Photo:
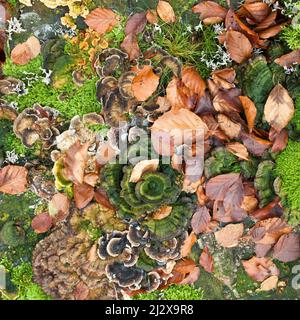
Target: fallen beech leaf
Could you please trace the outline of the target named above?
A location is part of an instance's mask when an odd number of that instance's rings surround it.
[[[252,212],[257,208],[258,204],[258,199],[253,195],[249,196],[244,196],[243,201],[241,205],[241,208],[244,209],[247,213],[251,213]]]
[[[204,95],[204,94],[206,87],[205,81],[202,78],[198,72],[194,67],[184,67],[182,71],[182,81],[185,86],[190,89],[192,93],[198,94],[200,96]]]
[[[170,206],[164,206],[160,208],[160,209],[153,213],[152,218],[152,219],[157,220],[161,220],[165,218],[170,215],[171,211],[172,211],[172,207]]]
[[[31,223],[31,226],[34,231],[38,234],[47,232],[51,228],[52,224],[52,217],[46,212],[42,213],[41,213],[34,217]]]
[[[234,81],[236,77],[236,73],[234,69],[232,68],[224,68],[226,69],[217,70],[213,71],[212,74],[212,79],[216,82],[220,81],[218,79],[224,80],[225,81],[231,84],[233,84]],[[221,83],[216,83],[219,84]],[[226,87],[225,89],[227,89]]]
[[[8,165],[0,169],[0,192],[13,195],[16,194],[22,193],[26,191],[27,180],[27,176],[28,172],[26,168],[20,166],[12,165]]]
[[[204,206],[200,207],[198,207],[196,212],[194,214],[191,221],[191,226],[195,234],[199,234],[205,232],[207,229],[207,227],[211,220],[211,217],[208,209]]]
[[[65,219],[69,214],[70,205],[70,201],[66,194],[62,193],[56,193],[52,198],[48,205],[49,215],[51,216],[55,223],[56,223]]]
[[[275,129],[279,132],[284,128],[285,128],[293,116],[295,110],[293,101],[288,92],[281,84],[277,84],[270,93],[264,108],[264,115],[267,122]]]
[[[239,240],[242,236],[244,231],[244,227],[243,223],[238,223],[240,224],[229,224],[227,225],[219,231],[218,231],[214,233],[217,243],[222,246],[228,248],[234,247],[238,245]]]
[[[273,249],[273,257],[284,263],[294,261],[300,258],[300,234],[298,233],[289,233],[291,234],[286,234],[281,236],[277,243],[275,245]]]
[[[182,258],[186,257],[190,254],[191,250],[197,239],[196,234],[195,236],[194,232],[191,232],[190,234],[185,240],[181,248],[181,254]]]
[[[275,36],[280,32],[281,32],[283,26],[281,25],[274,25],[276,26],[268,27],[270,28],[264,30],[260,32],[259,33],[259,37],[263,39],[268,39]]]
[[[221,19],[217,22],[220,22],[224,20],[226,16],[227,11],[228,10],[223,7],[215,2],[211,1],[203,1],[193,7],[192,10],[195,13],[199,13],[200,15],[200,20],[204,20],[207,22],[211,22],[210,20],[206,20],[207,19],[212,18],[217,18]]]
[[[241,139],[243,143],[246,147],[253,155],[258,156],[262,156],[265,151],[269,148],[270,148],[272,144],[270,141],[262,139],[258,137],[252,133],[251,134],[247,134],[243,133],[241,136]]]
[[[159,105],[159,109],[156,110],[156,112],[160,112],[163,113],[169,111],[171,107],[170,103],[166,96],[165,97],[159,96],[157,99],[156,103]]]
[[[76,285],[75,290],[73,294],[74,294],[75,300],[87,300],[89,293],[89,289],[86,284],[82,281]]]
[[[226,149],[233,154],[240,158],[240,159],[249,160],[249,154],[246,147],[242,144],[238,142],[231,142],[226,144]]]
[[[240,64],[246,60],[251,57],[253,47],[247,37],[243,34],[237,31],[230,30],[226,32],[225,42],[226,40],[226,47],[231,58],[231,59]]]
[[[157,9],[156,9],[159,16],[164,22],[169,23],[173,23],[176,21],[176,17],[173,9],[171,5],[166,1],[159,0],[161,1],[158,2]]]
[[[182,285],[186,284],[190,284],[190,285],[194,283],[199,279],[200,273],[200,268],[198,267],[194,267],[187,277],[183,279],[180,283]]]
[[[110,32],[118,23],[119,22],[119,18],[111,9],[97,8],[96,8],[88,14],[85,20],[85,22],[89,27],[97,32],[101,35],[105,34],[106,32]]]
[[[207,246],[205,246],[200,256],[199,261],[200,265],[204,268],[205,271],[210,273],[214,272],[214,263],[212,255],[211,255]]]
[[[94,196],[94,188],[87,184],[83,183],[78,185],[76,184],[74,184],[73,188],[75,204],[78,209],[82,209],[88,205],[90,203]]]
[[[135,183],[139,181],[144,173],[148,172],[152,172],[156,171],[159,164],[159,159],[153,159],[149,160],[143,160],[136,164],[133,169],[130,177],[129,182]]]
[[[215,95],[213,100],[213,104],[215,111],[222,113],[230,114],[234,112],[238,113],[242,111],[241,104],[241,103],[238,97],[239,97],[241,92],[240,89],[234,88],[233,88],[229,90],[219,90],[218,88],[216,95]]]
[[[271,245],[275,244],[282,235],[290,233],[292,231],[292,227],[289,226],[285,221],[280,218],[274,217],[275,218],[271,218],[259,221],[254,226],[250,231],[250,233],[255,243],[267,245]]]
[[[274,141],[271,149],[273,153],[275,153],[283,151],[286,147],[288,143],[288,132],[286,129],[282,129],[279,133],[276,132],[275,140]]]
[[[147,65],[143,67],[143,69],[133,78],[132,85],[132,90],[135,97],[138,101],[144,101],[148,99],[156,90],[159,84],[159,76],[154,73],[152,67]]]
[[[262,291],[268,291],[273,290],[277,288],[278,280],[279,280],[278,276],[271,276],[262,282],[259,290]]]
[[[146,12],[139,12],[141,13],[137,13],[128,18],[125,29],[125,35],[132,34],[136,35],[144,30],[145,27],[147,23]]]
[[[279,204],[280,200],[278,196],[276,199],[271,202],[266,206],[262,208],[258,209],[252,213],[251,212],[251,216],[255,219],[262,220],[275,217],[281,217],[283,214],[283,210],[281,206]]]
[[[247,17],[253,18],[256,22],[258,22],[259,23],[265,20],[269,14],[270,14],[271,10],[268,4],[263,2],[254,2],[252,3],[247,3],[243,4],[243,8],[251,15]]]
[[[95,200],[102,205],[107,208],[113,210],[114,208],[111,204],[107,195],[106,191],[100,188],[97,188],[94,195]]]
[[[11,57],[12,61],[14,64],[23,65],[27,64],[29,61],[37,57],[41,51],[41,46],[39,41],[36,37],[32,36],[29,39],[23,43],[18,44],[11,52]]]
[[[283,67],[289,67],[293,65],[294,64],[300,64],[300,49],[299,49],[288,53],[288,54],[283,55],[280,57],[276,59],[275,58],[275,63]]]
[[[222,114],[218,114],[217,117],[217,121],[221,130],[230,138],[232,139],[237,138],[240,136],[241,130],[242,129],[241,124],[231,121],[226,115]]]
[[[169,83],[166,89],[167,98],[171,105],[172,106],[172,110],[178,110],[182,108],[192,109],[192,104],[190,104],[189,97],[186,93],[186,89],[185,86],[182,81],[175,77],[169,82]]]
[[[87,154],[88,149],[89,147],[89,143],[86,143],[82,145],[79,141],[77,141],[67,150],[64,161],[64,172],[66,179],[72,181],[77,184],[81,184],[83,182],[84,176],[84,170],[88,155]]]
[[[263,21],[254,28],[255,31],[258,32],[263,30],[266,29],[274,24],[275,24],[275,20],[277,16],[277,11],[272,11]]]
[[[258,258],[254,256],[250,260],[242,261],[242,263],[244,267],[247,274],[255,281],[262,282],[269,277],[273,275],[278,276],[279,276],[280,271],[272,261],[270,258]]]
[[[149,10],[151,9],[147,10],[146,17],[147,21],[151,24],[157,24],[158,22],[158,16],[155,10]]]
[[[93,187],[96,185],[99,178],[99,175],[95,173],[89,173],[85,175],[84,178],[83,182]]]
[[[246,96],[241,96],[239,97],[243,107],[247,121],[248,125],[249,132],[251,133],[254,127],[256,115],[257,115],[257,110],[252,100]]]
[[[137,37],[137,36],[132,33],[126,36],[121,44],[121,49],[127,53],[130,60],[131,61],[138,58],[141,54],[141,51],[138,44]]]

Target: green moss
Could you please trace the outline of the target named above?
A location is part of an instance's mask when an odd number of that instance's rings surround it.
[[[19,109],[21,111],[28,107],[30,107],[35,103],[39,103],[44,106],[48,106],[56,109],[61,112],[64,117],[70,119],[76,115],[83,115],[92,112],[98,112],[101,110],[101,106],[96,97],[96,84],[97,78],[93,78],[86,81],[82,87],[77,87],[71,82],[61,89],[56,89],[42,82],[38,81],[28,88],[28,94],[22,95],[14,95],[6,96],[6,100],[10,102],[17,102]],[[59,100],[60,95],[67,97],[63,101]]]
[[[296,50],[300,48],[300,27],[295,28],[291,26],[287,26],[289,27],[284,28],[282,32],[281,33],[281,37],[287,44],[291,50]]]
[[[254,291],[258,288],[258,284],[251,279],[245,271],[243,267],[241,267],[238,269],[236,281],[234,286],[238,293],[241,297],[248,296],[254,293]]]
[[[287,148],[281,153],[276,162],[275,173],[282,178],[282,191],[286,194],[287,198],[288,204],[291,209],[300,210],[300,178],[299,174],[300,170],[300,142],[289,141]]]
[[[155,291],[151,293],[143,294],[139,294],[132,299],[137,300],[203,300],[203,290],[195,288],[194,286],[190,285],[172,285],[166,289],[162,291]]]
[[[42,70],[41,70],[43,62],[43,58],[40,54],[38,57],[30,61],[28,64],[24,65],[17,65],[12,63],[11,59],[7,59],[4,65],[3,66],[3,71],[6,76],[10,76],[21,80],[24,81],[26,80],[26,73],[32,73],[36,75],[42,75]]]

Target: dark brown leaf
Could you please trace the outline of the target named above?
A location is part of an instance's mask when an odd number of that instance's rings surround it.
[[[132,33],[126,36],[121,45],[121,49],[127,53],[129,57],[130,61],[131,61],[138,58],[141,54],[137,39],[137,36]]]
[[[286,234],[280,237],[280,238],[274,247],[273,256],[275,258],[285,263],[289,262],[294,261],[300,258],[300,234],[298,233],[289,233],[291,234]]]
[[[88,205],[93,198],[94,196],[94,188],[91,186],[87,184],[84,183],[79,185],[75,184],[74,185],[73,187],[75,204],[78,209],[82,209]]]
[[[252,154],[256,156],[262,156],[265,151],[269,148],[270,148],[272,144],[270,141],[262,139],[253,134],[254,133],[249,134],[243,133],[241,136],[242,141],[243,143]]]
[[[251,57],[253,47],[247,37],[243,34],[240,32],[231,30],[226,32],[226,37],[225,39],[226,43],[226,47],[232,60],[240,64],[246,60]]]
[[[94,195],[96,201],[102,205],[109,209],[114,209],[114,208],[111,204],[108,197],[106,191],[100,188],[97,188]]]
[[[287,53],[289,54],[282,55],[280,58],[275,59],[275,63],[276,63],[283,67],[289,67],[293,65],[294,64],[300,64],[300,49]]]
[[[257,110],[252,100],[246,96],[241,96],[239,97],[243,107],[247,121],[248,125],[249,132],[251,133],[254,127]]]
[[[144,30],[145,27],[147,23],[146,12],[139,12],[141,13],[137,13],[128,18],[125,29],[125,35],[133,34],[136,35]]]
[[[41,213],[34,217],[31,223],[31,226],[34,230],[38,234],[47,232],[51,228],[52,224],[52,219],[48,213],[46,211],[45,213]]]

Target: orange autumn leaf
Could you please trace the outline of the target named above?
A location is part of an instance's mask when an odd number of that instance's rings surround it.
[[[176,17],[173,9],[171,5],[166,1],[159,0],[161,1],[158,2],[157,9],[156,9],[159,16],[164,22],[169,23],[173,23],[176,21]]]
[[[220,246],[228,248],[235,247],[238,245],[239,240],[242,236],[244,231],[244,227],[243,223],[238,223],[240,224],[229,224],[227,225],[219,231],[215,232],[215,237],[217,242]]]
[[[204,92],[206,88],[206,86],[205,82],[200,75],[196,69],[197,68],[191,67],[184,67],[182,71],[182,81],[185,86],[193,93],[197,94],[200,96],[204,95]]]
[[[156,11],[154,10],[149,10],[151,9],[147,10],[146,17],[147,21],[151,24],[157,24],[158,22],[158,16]]]
[[[12,61],[14,64],[23,65],[27,64],[29,61],[37,57],[41,51],[41,46],[39,41],[36,37],[32,36],[29,39],[23,43],[18,44],[12,51],[11,53],[11,57]]]
[[[252,100],[246,96],[239,96],[239,98],[242,104],[244,110],[248,125],[249,132],[251,133],[254,127],[256,115],[257,115],[257,110]]]
[[[189,106],[189,97],[185,94],[186,89],[182,81],[178,78],[174,77],[169,83],[166,89],[167,98],[171,105],[172,109],[173,110],[177,110],[182,108],[186,108],[190,109]]]
[[[152,67],[147,65],[143,67],[143,69],[133,78],[132,85],[132,91],[135,97],[138,101],[144,101],[148,99],[156,90],[159,84],[159,76],[154,73]]]
[[[41,213],[34,217],[31,223],[31,226],[34,231],[38,234],[47,232],[52,226],[53,220],[51,216],[46,212],[42,213]]]
[[[242,33],[237,31],[230,30],[226,32],[225,42],[226,40],[226,47],[232,60],[233,60],[239,64],[243,62],[247,59],[251,57],[253,47],[247,37]]]
[[[20,166],[12,165],[8,165],[0,169],[0,192],[13,195],[16,194],[22,193],[26,191],[27,180],[27,176],[28,172],[26,168]]]
[[[295,50],[283,55],[280,57],[276,59],[275,58],[275,63],[283,67],[288,67],[294,64],[300,64],[300,49],[296,50]]]
[[[243,5],[243,9],[245,9],[249,18],[253,18],[256,22],[260,23],[265,20],[270,13],[271,11],[271,9],[267,3],[261,2],[255,2],[253,3],[247,3]]]
[[[67,150],[64,161],[64,172],[67,179],[75,183],[80,184],[83,182],[84,176],[84,170],[87,159],[87,153],[89,145],[89,143],[86,143],[82,145],[79,141],[77,141]]]
[[[101,35],[105,34],[106,32],[110,32],[118,23],[119,22],[119,18],[111,9],[97,8],[96,8],[88,14],[85,20],[85,22],[89,27],[97,32]]]
[[[199,13],[200,15],[200,20],[202,20],[205,24],[209,24],[218,23],[224,20],[226,16],[227,11],[228,10],[223,7],[215,2],[211,1],[203,1],[193,7],[192,10],[195,13]]]
[[[233,154],[239,158],[245,160],[249,160],[249,154],[247,148],[242,144],[238,142],[231,142],[226,144],[226,148],[229,152]]]
[[[203,267],[205,271],[210,273],[214,272],[214,263],[213,258],[210,252],[209,253],[209,248],[206,246],[205,246],[200,256],[199,260],[199,264]]]
[[[190,234],[185,240],[181,248],[181,255],[183,258],[188,256],[190,254],[191,250],[197,239],[197,238],[194,232],[191,232]]]
[[[56,193],[52,198],[48,205],[49,214],[52,218],[54,223],[56,223],[65,219],[69,214],[70,205],[70,201],[67,195],[63,193]]]
[[[276,26],[269,27],[269,28],[259,32],[259,37],[263,39],[268,39],[277,35],[282,30],[283,26],[281,25],[274,25]]]
[[[93,198],[94,196],[94,188],[91,186],[85,183],[84,183],[77,185],[76,183],[73,187],[74,197],[76,208],[81,209],[82,209],[88,205]]]

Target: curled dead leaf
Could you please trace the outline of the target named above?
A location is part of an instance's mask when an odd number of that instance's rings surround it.
[[[138,58],[141,54],[141,51],[138,44],[137,37],[135,34],[131,33],[126,36],[121,44],[121,49],[128,54],[129,60],[131,61]]]
[[[240,136],[241,130],[242,129],[241,124],[231,121],[226,115],[222,114],[218,114],[217,116],[217,120],[220,128],[228,137],[232,139],[237,138]]]
[[[173,9],[171,5],[166,1],[159,0],[158,4],[156,9],[159,16],[164,22],[169,23],[173,23],[176,21],[176,17]]]
[[[222,246],[228,248],[234,247],[238,245],[239,240],[242,236],[244,231],[244,227],[243,223],[238,223],[240,224],[229,224],[227,225],[219,231],[218,231],[214,233],[217,243]]]
[[[149,172],[153,172],[157,170],[159,163],[159,159],[153,159],[151,160],[143,160],[136,164],[133,169],[129,181],[135,183],[139,181],[144,173]]]
[[[191,232],[190,234],[185,240],[181,248],[181,255],[183,258],[188,256],[190,254],[191,250],[197,239],[196,234],[195,236],[194,232]]]
[[[203,1],[193,7],[192,10],[195,13],[199,13],[200,15],[200,20],[204,22],[206,24],[210,24],[222,22],[225,19],[227,11],[226,9],[217,3],[213,1]]]
[[[198,207],[192,218],[191,223],[192,228],[194,233],[197,234],[198,234],[202,233],[206,231],[209,224],[211,220],[211,217],[209,211],[206,206],[201,206],[203,207]]]
[[[91,185],[84,183],[80,184],[74,184],[73,188],[75,204],[78,209],[82,209],[88,205],[94,197],[94,189]]]
[[[170,206],[164,206],[160,208],[160,209],[153,213],[152,218],[155,220],[161,220],[165,218],[170,215],[171,211],[172,211],[172,207]]]
[[[242,144],[238,142],[231,142],[226,144],[226,149],[230,152],[238,157],[238,158],[246,160],[249,160],[249,154],[247,148]]]
[[[294,64],[300,64],[300,49],[299,49],[288,53],[288,54],[283,55],[280,57],[276,59],[275,58],[275,63],[283,67],[289,67],[293,65]]]
[[[249,132],[251,133],[254,127],[256,115],[257,115],[257,110],[252,100],[246,96],[241,96],[239,97],[243,107],[246,117],[248,125]]]

